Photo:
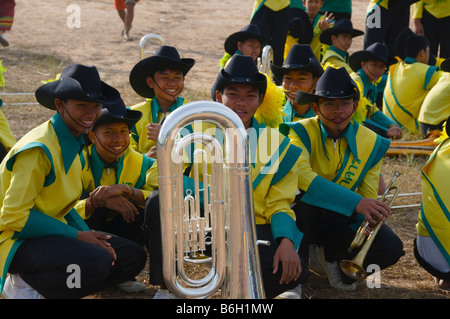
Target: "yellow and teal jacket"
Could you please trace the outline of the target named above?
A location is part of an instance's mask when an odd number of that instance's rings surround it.
[[[80,154],[84,145],[84,141],[81,135],[74,138],[57,112],[51,119],[32,130],[16,143],[0,165],[0,203],[1,207],[0,220],[0,290],[2,290],[9,266],[17,249],[24,240],[52,235],[66,236],[76,238],[78,230],[89,230],[86,224],[73,208],[82,193],[82,183],[81,178],[82,164],[80,158]]]
[[[283,122],[293,122],[306,118],[314,117],[316,116],[314,112],[311,107],[306,113],[302,115],[298,115],[297,113],[289,101],[287,101],[284,107],[283,112],[284,113],[283,118]]]
[[[298,188],[305,192],[302,198],[303,202],[339,213],[347,216],[351,215],[362,197],[377,198],[380,173],[382,160],[390,144],[389,140],[378,135],[372,131],[353,120],[340,138],[333,140],[329,135],[318,116],[293,123],[282,123],[279,130],[291,139],[292,144],[299,146],[302,150],[299,162]]]
[[[348,62],[349,57],[349,53],[341,50],[331,45],[330,45],[328,49],[326,51],[322,59],[321,63],[323,66],[324,70],[326,70],[326,68],[330,66],[336,68],[344,67],[350,75],[353,71],[349,65]]]
[[[450,16],[450,0],[429,0],[425,1],[421,0],[412,5],[412,10],[411,19],[418,19],[422,18],[423,11],[424,9],[436,18],[441,19]]]
[[[143,115],[142,117],[131,130],[130,139],[130,144],[132,148],[140,153],[146,154],[150,149],[152,147],[156,145],[156,141],[150,140],[147,137],[147,130],[146,126],[150,123],[161,123],[164,117],[164,113],[162,112],[158,102],[156,98],[151,99],[146,99],[146,101],[135,105],[130,107],[130,109],[135,110],[141,111]],[[175,103],[168,110],[165,115],[166,116],[179,107],[184,104],[188,103],[189,101],[181,97],[178,97]]]
[[[290,0],[255,0],[251,15],[252,18],[256,12],[263,6],[267,7],[271,10],[276,12],[281,10],[290,6]]]
[[[418,222],[416,226],[418,235],[431,237],[449,264],[450,264],[450,197],[448,197],[450,164],[450,139],[446,137],[436,148],[421,171],[422,200],[420,211],[418,215]]]
[[[302,150],[291,144],[288,138],[280,134],[277,129],[271,128],[262,123],[260,123],[254,118],[252,122],[252,127],[249,131],[249,157],[250,161],[253,191],[254,207],[256,224],[271,224],[272,233],[275,240],[282,237],[289,238],[294,244],[296,249],[298,249],[303,235],[298,229],[295,222],[295,215],[290,207],[294,200],[297,189],[297,167],[298,169],[297,161]],[[184,179],[185,184],[184,189],[193,189],[193,178]],[[219,142],[224,140],[221,136],[221,131],[217,130],[215,136]]]
[[[418,120],[420,122],[432,125],[437,125],[444,121],[449,117],[450,113],[450,73],[446,72],[443,72],[442,75],[435,86],[431,89],[423,101],[422,106],[419,113]]]
[[[389,72],[386,86],[384,90],[383,105],[383,113],[392,119],[399,126],[406,129],[413,134],[420,132],[420,127],[418,121],[419,114],[422,103],[432,87],[437,83],[443,71],[438,70],[437,66],[430,66],[416,61],[414,58],[406,57],[405,60],[399,62],[391,66]]]
[[[83,189],[84,193],[93,192],[98,186],[121,184],[125,184],[141,190],[145,199],[158,185],[158,171],[155,159],[146,156],[133,150],[130,146],[112,167],[108,167],[101,159],[98,154],[93,144],[84,150],[82,154],[85,164],[82,173]],[[85,204],[86,200],[79,200],[75,207],[80,216],[84,219],[88,218],[85,213]]]
[[[359,71],[351,73],[351,77],[358,86],[360,93],[360,98],[357,110],[352,118],[359,123],[366,123],[376,127],[386,132],[391,125],[395,125],[395,122],[380,111],[376,104],[378,94],[383,91],[386,82],[387,76],[383,76],[379,81],[374,82],[370,82],[367,76],[362,69],[357,70]]]

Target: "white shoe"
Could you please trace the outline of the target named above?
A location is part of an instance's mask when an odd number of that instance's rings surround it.
[[[19,274],[9,274],[5,281],[4,287],[2,292],[2,296],[6,299],[46,299],[42,295],[24,281]]]
[[[302,293],[302,286],[300,283],[298,286],[293,289],[286,291],[281,294],[277,296],[277,298],[282,299],[301,299]]]
[[[142,291],[146,289],[146,288],[145,284],[135,280],[131,280],[118,284],[118,285],[122,290],[129,293],[133,293]]]
[[[179,299],[176,295],[170,292],[166,289],[159,289],[153,298],[154,299]]]
[[[325,272],[328,278],[330,285],[334,288],[338,290],[347,291],[352,291],[356,290],[356,284],[354,283],[350,284],[346,284],[342,282],[341,274],[340,273],[338,264],[336,261],[332,263],[326,261],[324,253],[324,248],[322,245],[317,251],[317,259],[322,268]]]

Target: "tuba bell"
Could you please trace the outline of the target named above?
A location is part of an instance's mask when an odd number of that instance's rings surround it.
[[[354,279],[364,279],[367,277],[367,273],[364,268],[363,265],[365,258],[378,232],[385,220],[385,219],[379,221],[373,230],[369,230],[369,222],[365,221],[362,223],[348,249],[349,253],[356,248],[362,247],[356,256],[351,260],[341,260],[339,263],[340,269],[348,276]],[[398,186],[394,185],[395,180],[400,174],[397,170],[383,194],[380,200],[382,201],[386,201],[388,194],[393,191],[395,191],[387,205],[391,207],[399,192]]]
[[[164,280],[169,290],[181,298],[206,298],[221,289],[221,299],[254,299],[265,298],[262,280],[259,253],[257,247],[251,175],[251,168],[249,164],[248,137],[241,120],[234,112],[222,104],[210,101],[199,101],[185,104],[171,113],[161,127],[157,142],[157,156],[159,171],[159,186]],[[194,158],[201,158],[204,166],[208,151],[211,158],[210,168],[211,174],[206,174],[207,168],[203,166],[203,187],[200,186],[197,168],[194,164],[195,192],[183,193],[183,154],[192,153]],[[216,138],[204,133],[186,133],[185,128],[190,125],[195,125],[198,121],[211,123],[220,129],[224,138],[224,148]],[[211,262],[210,272],[201,279],[190,278],[185,271],[185,263],[194,261],[201,262]],[[185,151],[195,143],[201,144],[202,148],[190,153]],[[204,215],[200,216],[199,193],[203,194]],[[208,243],[212,246],[210,259],[204,256],[205,247]],[[209,240],[204,240],[207,235]]]

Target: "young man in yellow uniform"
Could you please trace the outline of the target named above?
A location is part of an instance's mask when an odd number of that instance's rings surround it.
[[[80,153],[85,144],[82,134],[88,132],[100,115],[102,105],[116,102],[120,97],[118,91],[101,81],[96,68],[75,64],[67,67],[61,72],[60,79],[43,85],[36,90],[36,99],[40,104],[57,112],[51,119],[32,130],[16,143],[0,166],[0,201],[1,205],[0,226],[0,288],[5,298],[81,298],[111,285],[115,285],[132,279],[145,267],[146,255],[145,250],[140,245],[119,237],[90,230],[74,208],[82,192],[82,186]],[[78,277],[69,285],[71,275]]]
[[[418,215],[417,232],[417,237],[414,241],[414,254],[419,264],[427,271],[438,279],[438,284],[441,289],[450,290],[450,226],[448,217],[450,205],[449,198],[446,193],[449,187],[449,181],[448,177],[449,171],[448,167],[450,159],[450,141],[449,137],[450,129],[447,125],[445,133],[446,137],[436,148],[421,171],[422,202],[420,211]]]
[[[249,149],[251,156],[253,192],[257,237],[271,242],[270,246],[259,246],[262,269],[262,273],[266,297],[273,298],[288,290],[293,289],[304,283],[308,275],[308,270],[299,255],[298,250],[303,236],[295,224],[295,216],[290,207],[294,199],[297,188],[297,166],[296,162],[301,150],[290,144],[288,139],[282,135],[275,129],[269,128],[255,119],[254,115],[263,100],[267,85],[266,77],[260,73],[250,57],[237,55],[230,60],[226,68],[220,71],[211,91],[215,93],[212,99],[222,103],[234,111],[241,119],[246,129],[256,134],[250,140]],[[270,158],[263,159],[255,154],[265,154],[274,147],[279,151],[269,155]],[[159,214],[151,214],[152,218],[151,225],[158,225]],[[150,282],[154,284],[162,284],[161,278],[154,277]],[[268,172],[263,168],[270,163],[276,165]],[[296,298],[300,298],[300,292],[296,291],[292,293]],[[156,271],[150,271],[150,276],[156,275]],[[156,248],[161,246],[155,242]]]
[[[159,133],[161,123],[170,112],[189,101],[181,97],[180,95],[184,87],[185,76],[195,64],[195,60],[188,58],[181,58],[176,48],[169,46],[161,46],[154,55],[142,60],[135,65],[130,73],[130,84],[137,94],[145,98],[146,101],[130,107],[133,110],[141,111],[143,115],[140,121],[138,121],[131,131],[131,145],[133,149],[141,153],[146,154],[155,159],[156,140]]]
[[[147,244],[144,240],[141,229],[141,225],[144,219],[144,208],[147,197],[157,185],[157,169],[155,160],[133,150],[130,146],[130,130],[142,116],[141,112],[127,109],[121,99],[119,102],[102,109],[101,115],[94,125],[88,136],[92,143],[89,147],[84,149],[83,154],[84,168],[82,174],[84,193],[86,198],[78,202],[75,208],[91,229],[108,232],[136,242],[142,245]]]
[[[437,67],[428,65],[430,53],[429,40],[423,36],[413,33],[409,28],[405,28],[397,39],[395,50],[396,54],[402,60],[390,67],[387,82],[384,90],[383,107],[383,113],[396,122],[396,124],[414,134],[420,133],[420,126],[418,121],[418,117],[423,101],[430,90],[438,81],[442,73]]]
[[[344,68],[327,68],[317,84],[315,94],[300,91],[297,95],[297,101],[301,104],[311,103],[314,111],[319,116],[292,123],[282,123],[279,128],[282,133],[289,136],[292,143],[302,148],[299,163],[298,187],[302,193],[296,201],[295,210],[306,241],[319,246],[317,257],[333,288],[347,291],[357,289],[352,280],[340,272],[338,265],[339,260],[351,258],[357,252],[348,253],[347,249],[355,234],[355,230],[365,217],[372,225],[376,224],[374,217],[380,220],[390,215],[390,209],[387,204],[377,200],[381,162],[391,142],[352,120],[352,116],[356,109],[360,94],[356,85]],[[384,223],[368,252],[363,266],[376,263],[382,269],[395,263],[404,254],[402,242]]]
[[[364,34],[364,32],[353,28],[352,22],[349,20],[344,18],[335,22],[334,26],[323,31],[319,38],[321,43],[329,46],[322,58],[321,62],[324,68],[325,69],[331,66],[335,68],[344,67],[350,75],[353,71],[348,64],[349,53],[348,52],[352,44],[353,38]]]
[[[383,85],[383,81],[382,77],[386,75],[386,68],[398,61],[393,57],[389,56],[387,46],[381,43],[376,42],[364,50],[353,53],[349,58],[349,64],[354,72],[350,74],[352,78],[357,84],[361,95],[357,111],[355,112],[354,119],[384,137],[398,139],[402,138],[402,130],[395,122],[384,114],[377,106],[377,102],[380,92],[383,93],[384,87],[379,90],[378,85]]]
[[[295,100],[296,94],[299,90],[309,92],[313,92],[317,81],[323,73],[323,69],[313,52],[310,46],[306,44],[295,44],[292,47],[282,67],[271,64],[271,70],[274,78],[281,83],[286,99],[283,112],[283,122],[289,122],[296,121],[302,118],[314,117],[315,115],[310,105],[298,105]]]

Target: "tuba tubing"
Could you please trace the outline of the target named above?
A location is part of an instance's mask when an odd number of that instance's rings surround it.
[[[262,279],[259,255],[257,246],[251,175],[251,168],[249,164],[248,137],[241,120],[233,111],[220,103],[209,101],[189,102],[170,113],[161,127],[157,142],[157,156],[159,172],[159,186],[164,280],[169,290],[182,298],[205,298],[213,294],[221,287],[222,299],[256,299],[265,298]],[[216,161],[212,162],[210,191],[212,198],[209,203],[212,207],[211,226],[213,236],[212,245],[212,265],[210,273],[200,280],[191,280],[184,272],[184,260],[183,256],[184,238],[182,231],[184,211],[183,176],[183,166],[182,155],[184,148],[193,142],[200,143],[215,150]],[[224,134],[224,161],[222,162],[222,149],[215,138],[202,133],[191,133],[180,139],[179,134],[181,129],[188,125],[201,120],[218,126]]]

